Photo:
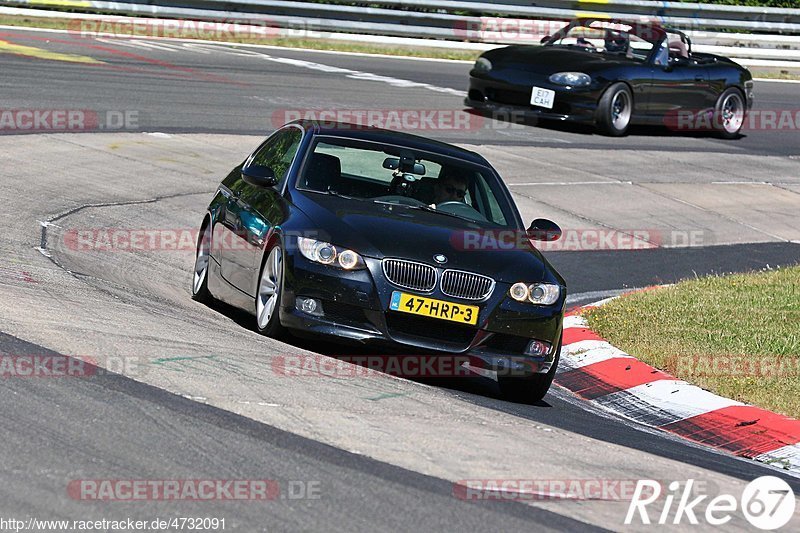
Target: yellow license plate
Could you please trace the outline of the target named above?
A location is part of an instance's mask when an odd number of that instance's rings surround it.
[[[478,319],[479,307],[471,305],[460,304],[404,293],[397,291],[393,291],[390,306],[390,310],[425,316],[467,324],[475,325]]]

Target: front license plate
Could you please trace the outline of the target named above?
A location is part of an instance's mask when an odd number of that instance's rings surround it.
[[[530,104],[542,107],[549,109],[552,109],[554,103],[555,91],[533,86],[532,89]]]
[[[460,304],[429,298],[418,296],[397,291],[393,291],[390,306],[390,310],[425,316],[445,320],[474,325],[477,323],[479,308],[478,306]]]

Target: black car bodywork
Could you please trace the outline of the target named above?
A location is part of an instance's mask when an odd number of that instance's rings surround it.
[[[411,135],[366,127],[298,121],[277,130],[244,163],[234,168],[220,185],[202,221],[193,292],[195,299],[216,298],[258,315],[259,284],[272,250],[279,249],[282,270],[277,318],[257,327],[262,333],[273,334],[284,328],[301,335],[314,335],[406,353],[464,354],[493,371],[517,369],[517,377],[506,385],[510,395],[523,400],[538,399],[547,391],[558,360],[566,295],[566,283],[532,245],[511,250],[462,250],[453,237],[470,231],[485,232],[485,225],[400,203],[368,201],[340,194],[343,185],[329,185],[313,191],[305,185],[325,179],[329,184],[353,180],[338,168],[320,168],[312,148],[322,139],[379,145],[388,154],[427,154],[440,160],[472,165],[491,178],[507,209],[508,224],[504,231],[527,235],[534,226],[552,232],[542,240],[557,239],[561,230],[544,219],[526,229],[502,180],[482,156],[456,147]],[[397,291],[424,296],[455,305],[475,305],[479,310],[475,325],[391,311],[389,302]],[[299,251],[300,239],[308,237],[354,251],[363,258],[364,267],[350,271],[310,260]],[[464,300],[445,293],[442,285],[445,270],[488,276],[492,281],[491,293],[484,298]],[[415,290],[388,280],[386,267],[388,259],[405,261],[435,269],[436,285],[432,290]],[[534,305],[509,298],[509,287],[519,281],[531,283],[541,282],[560,286],[560,295],[552,305]],[[294,153],[278,157],[270,170],[257,164],[261,154],[278,153],[290,145]],[[547,342],[548,352],[535,356],[524,353],[532,339]],[[207,272],[201,272],[202,247],[208,251]],[[313,313],[302,307],[304,299],[316,300]]]
[[[633,100],[629,124],[665,125],[674,128],[711,125],[724,136],[733,137],[738,134],[746,112],[753,106],[753,81],[749,71],[731,60],[717,55],[693,52],[690,39],[682,32],[652,24],[630,23],[629,33],[616,33],[624,39],[639,36],[640,42],[649,42],[652,47],[649,53],[639,56],[619,50],[597,49],[590,46],[563,45],[557,44],[572,29],[609,21],[590,19],[576,19],[552,37],[545,38],[543,46],[517,45],[494,49],[483,53],[470,73],[469,93],[464,103],[468,106],[493,113],[497,116],[539,118],[596,124],[605,134],[622,135],[628,128],[608,128],[603,114],[611,111],[611,102],[602,100],[612,87],[625,87]],[[737,109],[737,127],[723,128],[723,97],[731,93],[743,109]],[[571,86],[552,82],[550,77],[559,72],[586,73],[592,80],[587,86]],[[532,86],[555,91],[555,99],[550,109],[532,104]],[[690,112],[694,117],[707,113],[712,120],[681,121],[678,112]]]

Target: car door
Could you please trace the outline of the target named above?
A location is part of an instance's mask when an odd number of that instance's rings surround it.
[[[297,153],[304,132],[299,126],[293,125],[278,131],[272,136],[245,162],[244,166],[255,164],[272,168],[279,182],[273,187],[257,187],[244,181],[240,173],[229,188],[231,193],[224,218],[224,225],[229,235],[225,248],[221,254],[223,259],[221,269],[223,277],[230,283],[247,294],[255,297],[255,280],[259,273],[261,253],[270,230],[281,221],[286,210],[281,193],[284,184]]]
[[[707,69],[697,63],[690,58],[670,57],[668,45],[666,39],[662,43],[651,64],[652,73],[649,100],[649,115],[659,117],[669,117],[685,110],[697,113],[706,108],[710,91],[710,86]]]

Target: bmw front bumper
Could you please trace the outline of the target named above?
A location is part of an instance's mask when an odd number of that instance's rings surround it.
[[[287,257],[280,320],[285,327],[302,336],[325,336],[346,343],[372,347],[396,353],[431,355],[459,354],[479,362],[482,367],[499,373],[510,371],[526,374],[547,372],[552,368],[560,344],[565,297],[564,290],[556,304],[546,307],[517,302],[507,296],[508,283],[497,282],[491,295],[483,302],[474,302],[454,299],[436,291],[420,295],[460,304],[479,305],[478,321],[475,326],[388,310],[392,291],[419,294],[393,285],[384,278],[379,259],[365,258],[367,269],[348,271],[312,262],[297,253]],[[542,356],[532,356],[524,353],[531,339],[550,343],[550,350]],[[297,304],[298,298],[311,298],[317,300],[321,308],[312,313],[301,310]]]

